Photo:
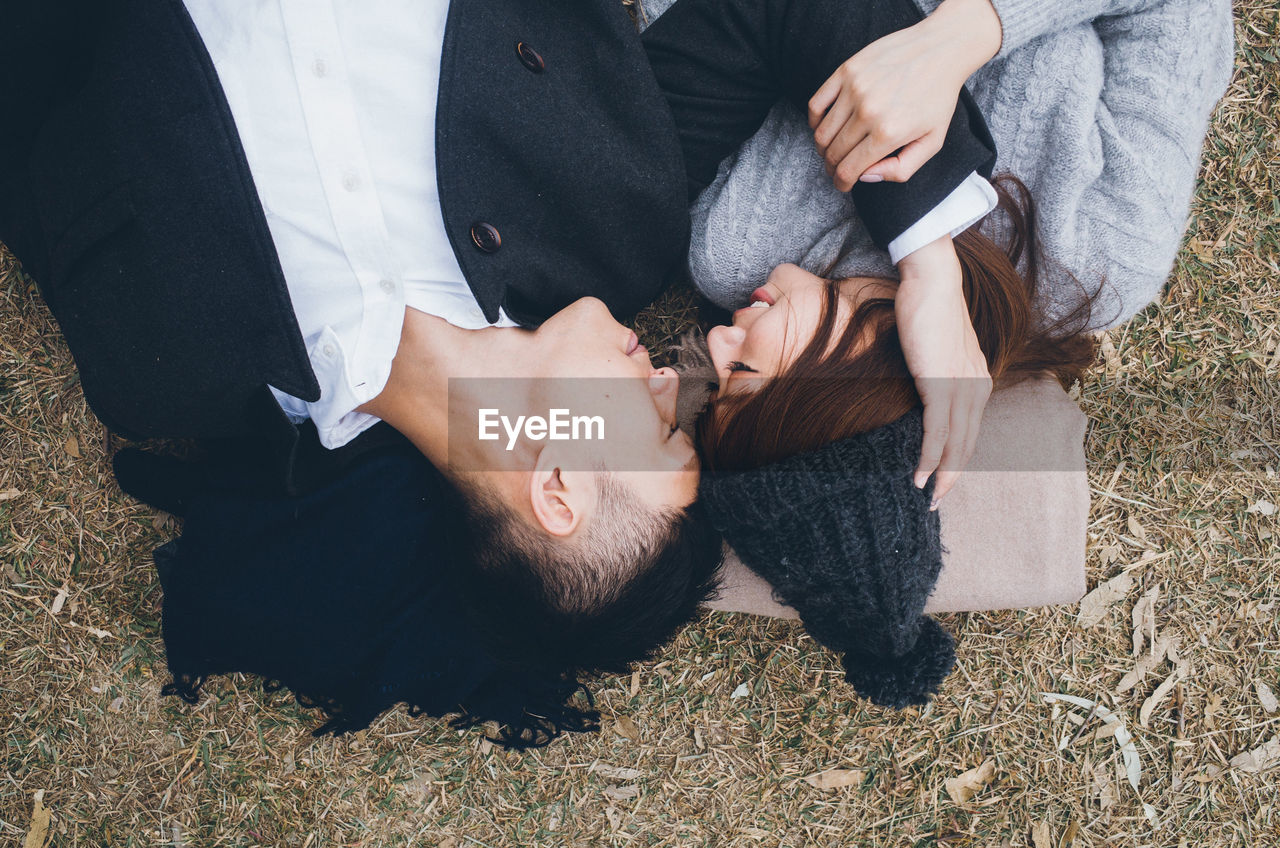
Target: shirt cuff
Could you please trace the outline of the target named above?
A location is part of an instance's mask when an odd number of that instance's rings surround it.
[[[888,247],[891,260],[895,266],[904,258],[924,246],[948,234],[954,237],[982,219],[996,207],[998,199],[993,186],[985,179],[974,171],[945,199],[890,243]]]

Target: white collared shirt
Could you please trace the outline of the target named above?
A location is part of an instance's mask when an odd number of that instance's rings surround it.
[[[448,0],[261,0],[248,4],[211,0],[184,0],[217,71],[259,195],[321,395],[317,402],[306,402],[272,388],[282,407],[294,420],[313,419],[324,447],[339,448],[378,420],[355,409],[383,391],[398,344],[406,305],[471,330],[489,326],[466,282],[447,237],[440,208],[435,169],[435,112]],[[894,261],[962,224],[960,230],[985,215],[967,182],[932,213],[889,245]],[[517,326],[503,312],[495,326]]]

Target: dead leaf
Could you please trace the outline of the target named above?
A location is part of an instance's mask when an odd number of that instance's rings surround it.
[[[1209,698],[1204,710],[1203,716],[1205,725],[1209,730],[1216,730],[1216,714],[1220,711],[1223,699],[1222,694],[1212,694]]]
[[[639,693],[640,685],[640,672],[638,669],[633,671],[630,681],[629,696],[634,697]]]
[[[1120,750],[1126,776],[1135,793],[1139,792],[1142,769],[1141,762],[1135,743],[1122,718],[1111,710],[1092,700],[1068,694],[1041,692],[1044,703],[1063,703],[1086,709],[1103,722],[1116,725],[1114,737]],[[1063,738],[1059,746],[1059,750],[1065,749],[1070,740],[1069,736]]]
[[[1149,719],[1156,708],[1168,695],[1182,676],[1182,671],[1180,667],[1169,675],[1143,703],[1139,712],[1139,724],[1144,728],[1148,727]]]
[[[43,848],[50,836],[51,813],[43,805],[44,789],[35,791],[34,800],[29,829],[24,842],[24,848]]]
[[[1145,544],[1146,540],[1146,531],[1133,515],[1130,515],[1127,520],[1127,526],[1131,536],[1141,544]]]
[[[730,696],[731,699],[746,697],[750,694],[750,689],[746,683],[742,683],[737,686]]]
[[[769,838],[773,836],[771,832],[755,827],[752,827],[739,831],[740,834],[749,838],[756,839],[762,839]]]
[[[108,706],[108,711],[112,713],[120,713],[125,702],[124,696],[117,696]]]
[[[859,769],[837,769],[824,770],[807,776],[802,779],[817,789],[824,790],[860,785],[865,781],[866,771]]]
[[[993,760],[988,759],[980,765],[945,781],[945,789],[954,804],[963,804],[969,801],[983,788],[991,781],[995,773],[995,765]]]
[[[1141,656],[1145,640],[1154,650],[1156,625],[1155,618],[1155,603],[1159,595],[1159,583],[1144,593],[1134,606],[1131,615],[1133,630],[1133,653],[1135,657]]]
[[[1221,774],[1222,770],[1219,766],[1210,764],[1206,767],[1203,773],[1198,774],[1192,777],[1193,781],[1203,784],[1211,782]]]
[[[458,842],[456,838],[452,837],[447,837],[438,844],[437,848],[458,848]]]
[[[0,502],[11,500],[21,496],[22,492],[15,488],[10,488],[5,490],[0,490]]]
[[[1094,766],[1090,772],[1091,780],[1090,794],[1098,800],[1100,809],[1105,811],[1116,804],[1119,800],[1119,790],[1112,778],[1108,764],[1104,762]]]
[[[639,779],[644,776],[644,772],[638,769],[617,767],[596,763],[591,766],[590,771],[597,773],[608,779],[622,781]]]
[[[73,435],[68,437],[63,446],[66,453],[73,458],[81,458],[81,452],[79,443],[76,437]]]
[[[1116,689],[1116,694],[1123,694],[1133,688],[1144,679],[1146,675],[1162,662],[1163,657],[1151,654],[1139,658],[1132,669],[1123,676]]]
[[[1104,618],[1109,607],[1124,597],[1132,589],[1133,579],[1129,572],[1124,572],[1099,585],[1081,599],[1076,625],[1083,629],[1088,629],[1098,624]]]
[[[1043,821],[1033,825],[1031,834],[1034,848],[1052,848],[1051,835],[1049,824]]]
[[[1099,346],[1104,358],[1106,365],[1109,370],[1119,370],[1121,366],[1121,360],[1108,333],[1101,336],[1101,341]]]
[[[288,750],[284,755],[282,762],[282,772],[286,775],[292,774],[296,769],[296,753],[292,750]]]
[[[57,616],[61,612],[69,595],[68,587],[65,584],[58,592],[53,601],[50,608],[50,615]]]
[[[1107,723],[1096,730],[1093,736],[1093,741],[1102,741],[1114,737],[1121,726],[1115,723]]]
[[[1123,676],[1116,689],[1116,694],[1124,694],[1136,686],[1168,656],[1171,661],[1176,662],[1177,650],[1180,640],[1179,636],[1162,634],[1157,640],[1153,652],[1138,658],[1133,668]]]
[[[1269,714],[1275,713],[1280,706],[1272,689],[1264,682],[1260,680],[1254,680],[1255,688],[1260,703],[1265,712]]]
[[[1260,500],[1246,508],[1246,513],[1255,514],[1260,514],[1264,516],[1271,516],[1276,514],[1277,508],[1275,504],[1265,500]]]
[[[616,732],[634,743],[638,743],[641,738],[640,730],[634,721],[628,716],[622,716],[615,719],[614,726]]]
[[[1244,772],[1256,774],[1266,770],[1280,762],[1280,736],[1276,736],[1262,745],[1251,750],[1237,755],[1230,760],[1230,766]]]
[[[632,800],[638,797],[640,791],[638,785],[634,784],[606,787],[602,793],[609,799],[619,801]]]

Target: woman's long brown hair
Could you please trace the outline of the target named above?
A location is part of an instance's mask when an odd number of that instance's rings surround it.
[[[832,280],[825,289],[822,315],[814,336],[790,366],[756,390],[719,397],[700,418],[698,432],[705,467],[729,472],[763,466],[835,441],[878,428],[902,417],[921,402],[906,364],[897,331],[892,298],[869,298],[859,305],[835,344],[831,344],[838,315],[839,280]],[[1049,321],[1035,312],[1041,262],[1034,227],[1034,211],[1029,191],[1017,177],[1001,176],[994,181],[999,204],[982,228],[971,228],[953,239],[962,272],[964,294],[974,329],[997,389],[1031,376],[1052,374],[1067,388],[1094,360],[1096,341],[1087,332],[1093,301],[1082,292],[1079,305],[1060,318]],[[1002,250],[984,231],[993,216],[1004,215],[1008,241]]]

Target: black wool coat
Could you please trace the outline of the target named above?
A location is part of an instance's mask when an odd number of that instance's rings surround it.
[[[0,52],[0,110],[7,128],[0,140],[0,235],[38,284],[75,357],[88,403],[109,428],[130,436],[233,437],[257,429],[289,430],[265,386],[313,401],[320,395],[234,123],[207,52],[180,0],[5,0],[0,15],[7,50]],[[445,227],[466,279],[488,319],[496,319],[499,307],[531,326],[583,295],[599,296],[621,320],[633,315],[683,272],[688,236],[688,196],[713,178],[718,162],[751,134],[780,97],[803,104],[839,63],[873,39],[919,19],[909,0],[681,0],[640,37],[619,0],[452,0],[446,29],[437,115],[437,172]],[[860,185],[854,192],[872,234],[884,245],[949,193],[971,170],[989,170],[995,153],[981,116],[965,96],[943,150],[910,184]]]
[[[108,427],[132,435],[222,438],[254,432],[294,482],[284,494],[262,488],[251,458],[164,472],[165,461],[132,451],[116,454],[122,488],[186,517],[184,536],[157,555],[165,591],[164,636],[177,690],[193,698],[204,675],[241,670],[279,681],[329,710],[332,729],[356,729],[397,701],[437,715],[464,703],[475,716],[522,726],[531,713],[560,729],[575,718],[562,707],[571,681],[521,677],[483,647],[449,580],[460,566],[442,539],[458,519],[438,472],[385,424],[336,452],[320,449],[312,428],[290,426],[265,386],[314,400],[319,393],[235,127],[212,65],[180,0],[0,0],[0,116],[0,235],[41,288],[77,362],[87,400]],[[639,39],[619,0],[451,0],[437,115],[437,168],[445,225],[468,283],[491,320],[499,307],[533,325],[581,295],[598,296],[622,319],[632,315],[682,273],[688,236],[687,201],[782,96],[803,103],[834,68],[868,41],[918,19],[908,0],[681,0]],[[908,185],[858,186],[855,196],[872,233],[885,245],[976,169],[989,168],[995,153],[979,114],[965,98],[942,152]]]

